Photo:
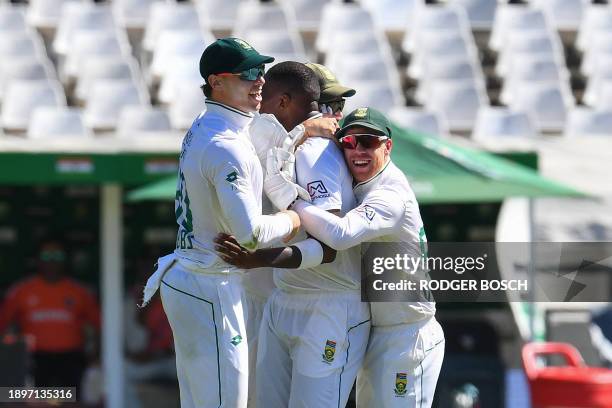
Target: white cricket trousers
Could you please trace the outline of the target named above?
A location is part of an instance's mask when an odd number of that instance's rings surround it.
[[[269,298],[265,308],[259,338],[257,361],[257,408],[344,408],[365,354],[370,325],[369,304],[361,302],[360,293],[348,292],[297,294],[276,290]]]
[[[434,316],[420,322],[390,326],[372,326],[363,367],[357,378],[357,408],[429,408],[432,404],[436,386],[444,356],[444,333]]]
[[[247,290],[245,293],[245,304],[246,326],[248,343],[249,363],[248,400],[247,408],[256,408],[256,372],[257,352],[259,333],[260,329],[266,302],[266,298],[250,292]]]
[[[193,272],[177,263],[164,275],[160,289],[163,306],[173,332],[181,403],[181,408],[246,408],[248,388],[248,345],[242,305],[244,294],[240,276],[233,274],[206,274]]]

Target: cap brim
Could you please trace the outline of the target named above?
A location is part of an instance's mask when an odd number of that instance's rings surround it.
[[[356,90],[351,88],[346,87],[338,84],[335,84],[321,91],[321,95],[319,101],[321,103],[329,102],[341,98],[350,97],[356,94]]]
[[[357,127],[357,126],[366,128],[374,130],[380,132],[382,136],[386,136],[391,137],[388,129],[384,129],[380,127],[369,122],[361,121],[354,121],[339,130],[336,135],[336,138],[339,139],[344,136],[347,130],[353,127]]]
[[[236,67],[233,72],[236,73],[244,71],[261,65],[273,62],[275,60],[274,57],[258,54],[249,57]]]

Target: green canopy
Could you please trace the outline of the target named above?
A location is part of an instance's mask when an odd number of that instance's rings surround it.
[[[516,196],[530,197],[559,196],[586,197],[586,195],[573,189],[539,176],[535,171],[489,153],[459,146],[446,140],[410,131],[394,126],[393,131],[393,141],[392,160],[408,177],[420,204],[446,203],[497,202],[507,197]],[[128,194],[128,201],[175,199],[176,178],[169,178],[137,189]]]

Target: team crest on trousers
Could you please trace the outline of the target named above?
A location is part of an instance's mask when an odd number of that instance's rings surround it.
[[[323,359],[323,362],[330,364],[333,362],[335,356],[336,346],[336,342],[327,339],[326,344],[324,350],[324,354],[322,355]]]
[[[395,387],[394,391],[396,396],[398,396],[402,397],[406,394],[407,390],[407,374],[405,373],[396,373],[395,386]]]

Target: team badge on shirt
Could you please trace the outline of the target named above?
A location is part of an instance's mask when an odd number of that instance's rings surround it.
[[[336,342],[335,342],[331,340],[327,340],[326,343],[324,350],[324,354],[322,355],[323,359],[323,363],[324,362],[329,364],[333,362],[335,356],[336,346]]]
[[[395,387],[394,391],[396,396],[398,396],[402,397],[406,394],[407,390],[407,374],[405,373],[396,373],[395,386]]]
[[[328,191],[324,184],[321,180],[317,180],[307,184],[307,190],[312,200],[319,198],[325,198],[330,196]]]
[[[374,218],[376,213],[373,207],[370,206],[366,204],[360,207],[358,207],[356,211],[362,215],[369,221],[371,222]]]

